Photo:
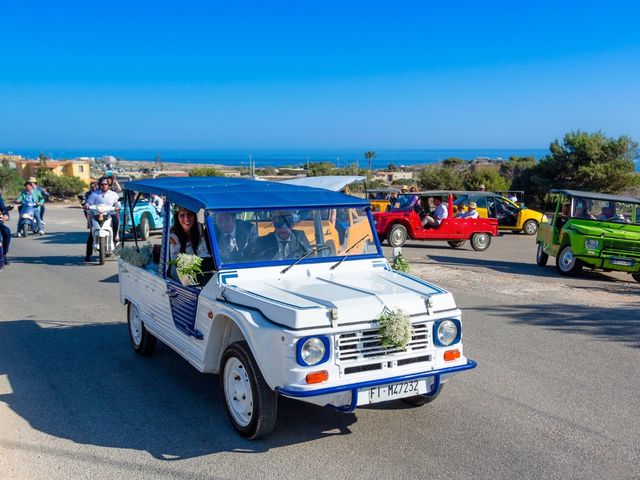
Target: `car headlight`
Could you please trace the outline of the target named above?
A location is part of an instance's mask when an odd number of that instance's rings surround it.
[[[298,363],[303,366],[313,366],[325,362],[329,356],[329,339],[323,335],[318,337],[309,337],[298,340],[296,356]]]
[[[599,246],[599,241],[595,239],[586,239],[585,242],[585,248],[589,250],[594,250],[598,248]]]
[[[448,346],[458,342],[461,336],[461,326],[458,320],[447,319],[439,321],[434,324],[434,333],[433,335],[435,346]]]

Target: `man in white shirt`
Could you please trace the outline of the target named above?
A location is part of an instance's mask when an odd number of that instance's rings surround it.
[[[442,202],[442,198],[439,196],[434,196],[433,201],[435,208],[431,215],[426,215],[422,221],[423,228],[437,228],[441,223],[444,219],[448,217],[448,210],[446,205]]]
[[[164,204],[164,200],[159,196],[156,194],[151,193],[150,198],[150,204],[154,206],[156,210],[158,215],[162,215],[162,209]]]
[[[93,191],[88,197],[84,206],[87,211],[90,206],[96,206],[103,205],[115,209],[109,215],[112,219],[112,229],[114,233],[114,242],[119,243],[119,214],[120,208],[119,195],[111,189],[109,184],[105,178],[101,178],[99,182],[99,190]],[[92,233],[90,229],[87,241],[85,261],[90,261],[91,254],[93,247],[93,242]],[[90,226],[93,214],[88,211],[88,221]]]

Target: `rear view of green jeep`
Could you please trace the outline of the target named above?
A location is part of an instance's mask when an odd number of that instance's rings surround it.
[[[551,222],[540,224],[537,236],[537,265],[545,266],[550,255],[556,258],[556,269],[563,275],[572,276],[578,273],[583,267],[603,269],[605,271],[621,271],[630,273],[636,281],[640,281],[640,200],[632,197],[568,190],[551,190],[548,197],[555,201],[555,213]]]

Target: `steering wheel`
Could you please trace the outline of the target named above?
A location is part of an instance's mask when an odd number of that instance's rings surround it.
[[[623,217],[618,216],[615,216],[608,218],[604,221],[614,223],[628,224],[632,223],[627,219]]]

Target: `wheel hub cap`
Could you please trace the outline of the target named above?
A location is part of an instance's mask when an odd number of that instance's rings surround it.
[[[253,411],[253,398],[250,380],[245,368],[243,364],[236,358],[232,358],[226,363],[224,374],[225,398],[230,411],[235,421],[242,426],[246,426],[251,422]]]
[[[139,313],[136,307],[132,305],[130,312],[130,323],[129,321],[131,335],[134,342],[136,346],[140,345],[142,334],[142,323],[140,319]]]

